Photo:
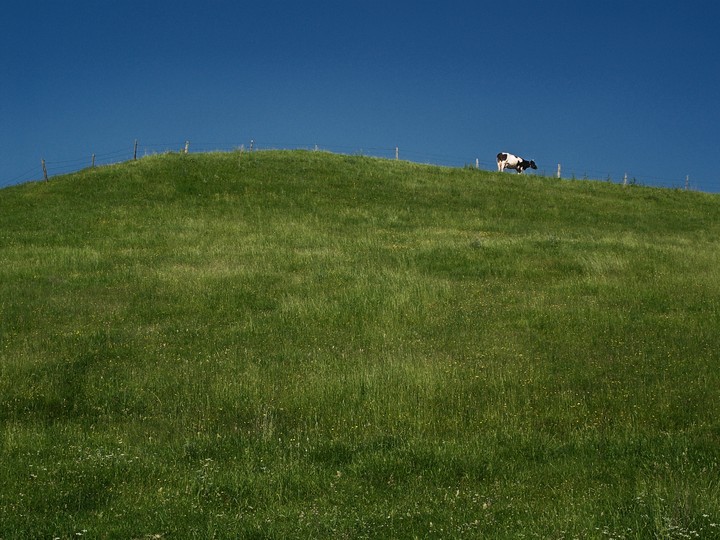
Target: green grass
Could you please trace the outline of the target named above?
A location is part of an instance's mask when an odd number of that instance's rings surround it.
[[[720,200],[717,195],[436,167],[316,152],[231,153],[159,156],[0,190],[0,538],[707,538],[720,537]]]

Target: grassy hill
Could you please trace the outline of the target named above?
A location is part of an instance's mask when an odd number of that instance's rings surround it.
[[[164,155],[0,190],[0,538],[657,538],[720,537],[720,199],[717,195],[446,168],[314,152]]]

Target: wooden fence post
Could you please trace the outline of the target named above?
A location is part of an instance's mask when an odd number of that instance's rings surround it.
[[[557,178],[560,179],[561,177],[561,165],[562,164],[558,163],[557,170]]]
[[[47,181],[48,181],[48,176],[45,159],[42,159],[41,161],[42,165],[44,180]]]
[[[189,141],[186,141],[185,144],[184,150],[184,154],[188,154],[189,148]]]
[[[137,155],[138,141],[139,140],[135,139],[134,146],[134,154],[133,159],[134,161],[137,160]]]
[[[624,174],[623,186],[627,186],[627,173]]]
[[[399,160],[399,148],[396,144],[395,151],[395,160]]]
[[[94,168],[95,168],[95,162],[96,154],[94,153],[92,154],[91,167]]]
[[[478,169],[480,168],[479,163],[479,158],[476,158],[475,168]]]
[[[689,175],[686,175],[685,186],[685,187],[686,192],[689,188]]]

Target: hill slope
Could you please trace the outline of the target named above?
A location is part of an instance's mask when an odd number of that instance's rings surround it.
[[[714,195],[434,167],[305,151],[157,156],[0,191],[0,454],[0,538],[89,536],[96,537],[521,537],[680,537],[695,531],[709,537],[720,522],[718,360],[720,345],[720,200]]]

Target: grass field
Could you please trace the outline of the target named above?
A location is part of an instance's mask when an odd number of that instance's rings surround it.
[[[320,152],[272,152],[154,156],[0,191],[0,539],[33,538],[720,538],[720,199],[718,195],[437,167]]]

